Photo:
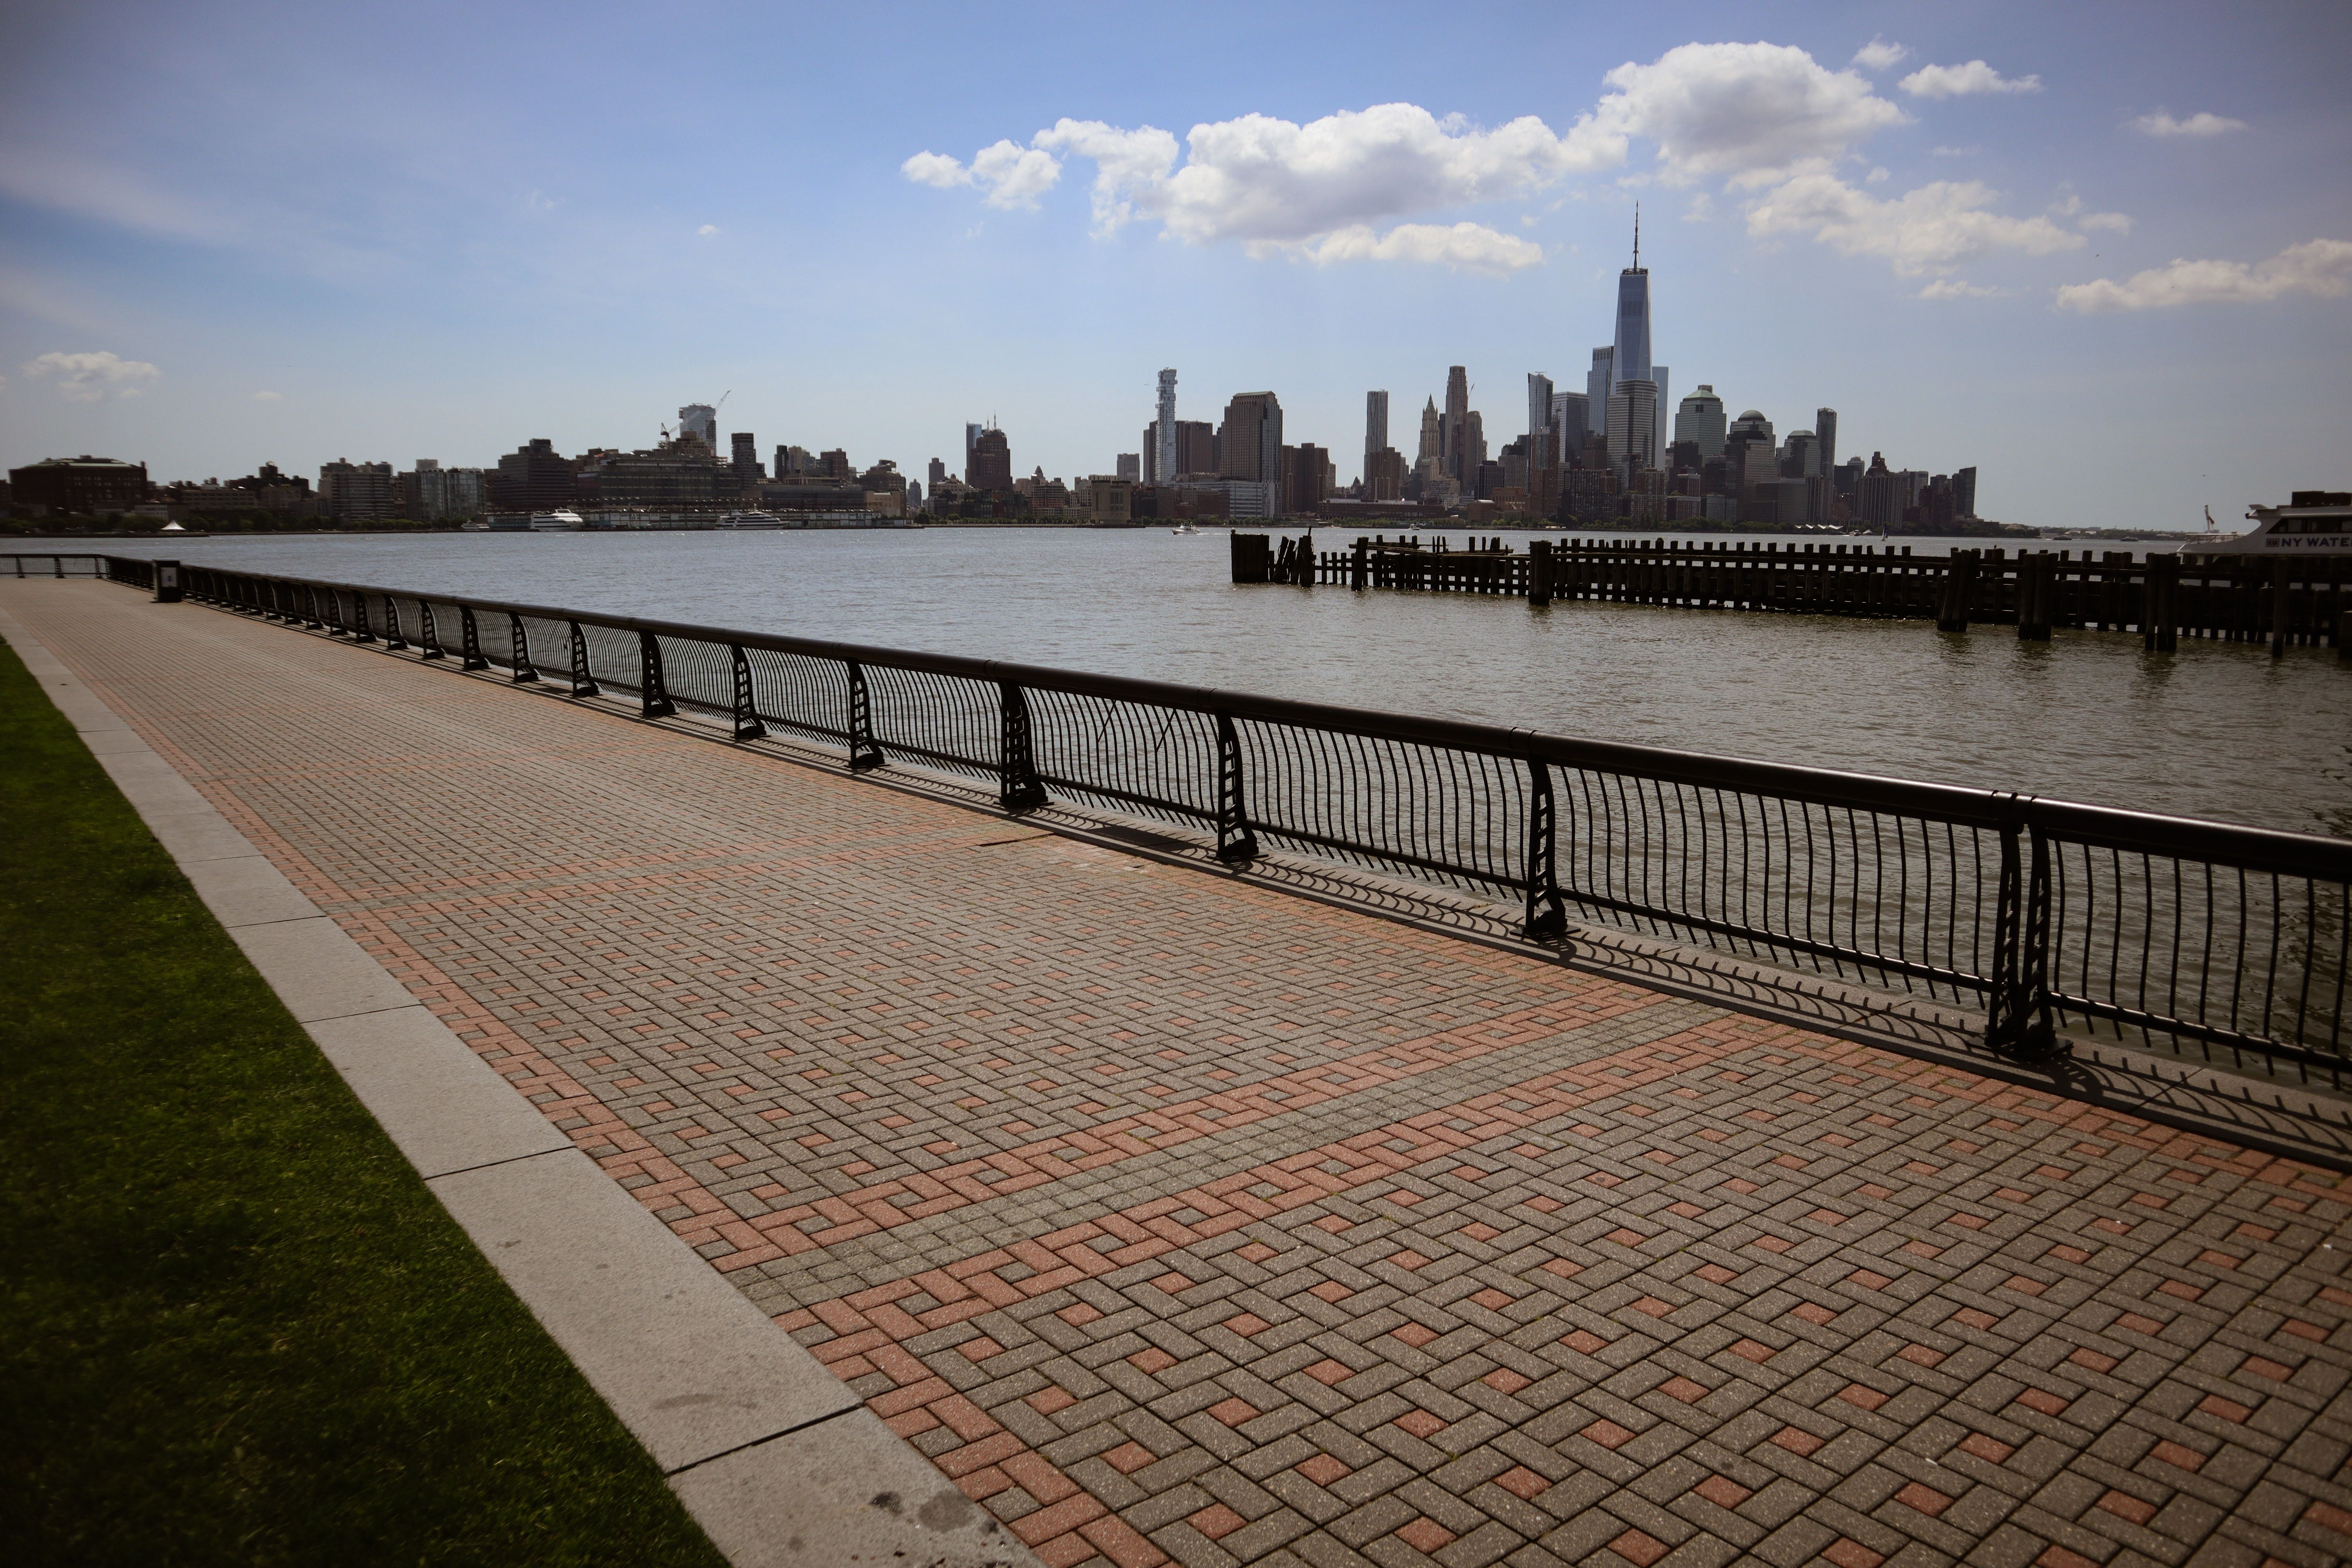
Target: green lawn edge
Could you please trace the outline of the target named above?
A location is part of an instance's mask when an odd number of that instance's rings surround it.
[[[0,1520],[13,1562],[31,1563],[723,1563],[651,1461],[476,1248],[266,985],[5,642],[0,645]]]

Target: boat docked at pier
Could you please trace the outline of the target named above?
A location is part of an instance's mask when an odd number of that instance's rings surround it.
[[[2246,515],[2255,527],[2226,540],[2194,540],[2183,550],[2185,554],[2220,556],[2248,555],[2352,557],[2352,492],[2313,491],[2293,491],[2287,506],[2251,506]]]
[[[589,525],[580,513],[567,509],[535,513],[530,515],[529,527],[535,531],[574,531],[585,530]]]

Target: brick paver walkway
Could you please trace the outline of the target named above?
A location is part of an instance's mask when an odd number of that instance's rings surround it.
[[[0,584],[0,605],[26,623],[337,919],[585,1149],[1052,1563],[2328,1563],[2352,1551],[2352,1288],[2341,1279],[2347,1202],[2336,1176],[2117,1114],[1056,837],[1026,826],[276,627],[71,582]]]

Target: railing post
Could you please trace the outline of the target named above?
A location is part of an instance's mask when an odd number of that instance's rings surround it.
[[[849,710],[849,755],[847,764],[852,771],[862,771],[884,765],[887,758],[873,736],[869,689],[861,665],[853,661],[847,664]]]
[[[370,644],[375,640],[369,623],[366,595],[359,591],[352,595],[353,620],[352,634],[354,643]]]
[[[1242,752],[1235,726],[1229,714],[1215,715],[1219,764],[1216,857],[1222,862],[1232,864],[1255,859],[1260,852],[1247,816],[1244,792]]]
[[[383,595],[386,629],[384,642],[386,649],[392,651],[404,651],[408,647],[403,633],[394,597],[389,592]]]
[[[667,697],[661,652],[657,638],[653,633],[641,630],[639,634],[641,659],[641,717],[649,718],[675,715],[675,704]]]
[[[2050,842],[2037,826],[2030,829],[2031,852],[2021,953],[2020,1004],[2016,1016],[2021,1031],[2016,1054],[2026,1061],[2042,1061],[2056,1053],[2057,1044],[2049,991],[2050,950],[2053,938]]]
[[[764,738],[768,732],[756,710],[755,695],[748,659],[740,646],[730,644],[733,670],[733,707],[734,740],[740,742]]]
[[[532,662],[526,628],[519,616],[509,612],[508,617],[510,624],[511,651],[511,679],[514,683],[534,683],[541,679]]]
[[[2053,1053],[2055,1039],[2047,994],[2051,931],[2048,841],[2039,829],[2027,826],[2023,806],[2031,803],[2011,796],[2013,815],[2000,826],[2000,866],[1990,992],[1988,1000],[1987,1047],[1997,1054],[2021,1060],[2042,1060]],[[2031,858],[2030,872],[2026,858],[2029,839]]]
[[[305,611],[302,619],[307,629],[326,630],[325,624],[319,611],[316,589],[305,584],[302,591]]]
[[[1996,901],[1994,942],[1987,1004],[1987,1047],[1997,1054],[2009,1054],[2019,1033],[2016,1021],[2020,1001],[2017,991],[2021,917],[2021,823],[2012,816],[2000,825],[2000,866]]]
[[[1005,811],[1017,816],[1047,805],[1047,796],[1034,767],[1030,713],[1023,688],[1009,682],[1000,682],[1001,734],[1000,744],[1000,804]]]
[[[421,632],[420,637],[421,658],[428,660],[444,658],[446,653],[439,644],[436,621],[429,601],[420,596],[417,600],[420,615]]]
[[[489,662],[481,651],[477,621],[470,606],[460,605],[459,609],[461,621],[462,641],[461,669],[467,671],[487,669]]]
[[[1548,763],[1538,759],[1528,759],[1530,792],[1528,807],[1526,864],[1527,892],[1521,938],[1528,941],[1558,940],[1565,935],[1567,923],[1564,900],[1557,881],[1555,804]]]
[[[575,698],[601,696],[601,688],[593,677],[583,630],[576,619],[568,622],[572,678],[572,695]]]

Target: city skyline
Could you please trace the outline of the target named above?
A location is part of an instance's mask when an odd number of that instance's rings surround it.
[[[621,14],[422,8],[395,23],[353,8],[110,5],[46,18],[8,61],[0,119],[0,421],[7,466],[86,451],[144,461],[164,479],[355,460],[482,462],[535,435],[564,450],[649,445],[672,409],[734,392],[721,426],[922,474],[975,408],[999,415],[1028,471],[1106,473],[1153,413],[1133,389],[1179,364],[1197,419],[1238,388],[1274,388],[1291,430],[1356,468],[1366,388],[1389,388],[1406,420],[1453,363],[1471,366],[1496,447],[1518,432],[1517,387],[1529,373],[1572,391],[1613,301],[1637,198],[1662,327],[1654,352],[1681,368],[1657,419],[1698,379],[1789,427],[1825,405],[1845,410],[1845,450],[1986,465],[1985,511],[2020,521],[2188,525],[2290,488],[2347,483],[2334,371],[2352,344],[2352,217],[2339,195],[2352,120],[2327,79],[2352,26],[2327,7],[2174,8],[2148,26],[2104,11],[1848,9],[1806,16],[1753,42],[1746,12],[1702,6],[1666,19],[1493,8],[1402,55],[1377,40],[1412,14],[1375,8],[1358,35],[1301,16],[1267,24],[1286,45],[1205,75],[1149,47],[1138,20],[1070,13],[980,21],[948,9],[850,18],[717,8],[733,58],[802,69],[788,105],[759,73]],[[814,60],[850,54],[889,60],[892,110],[880,127]],[[1366,181],[1316,181],[1294,150],[1308,142],[1392,153]],[[1034,115],[968,84],[1014,64],[1041,86]],[[1258,165],[1279,175],[1207,199],[1211,177]],[[2226,381],[2266,389],[2245,406],[2210,396]],[[75,87],[102,68],[116,89],[101,102]],[[503,71],[527,38],[541,73]]]

